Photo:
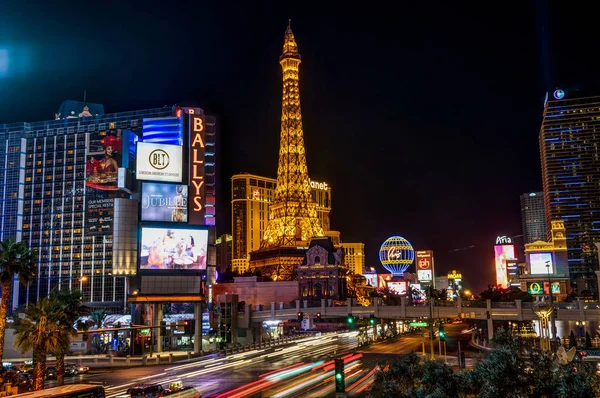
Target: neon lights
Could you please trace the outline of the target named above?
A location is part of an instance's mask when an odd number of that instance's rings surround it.
[[[554,91],[553,95],[555,99],[559,100],[564,98],[565,97],[565,93],[562,89],[558,89]]]
[[[379,257],[382,264],[387,270],[391,272],[393,276],[403,276],[404,273],[413,262],[414,258],[414,250],[409,241],[400,236],[394,236],[387,239],[382,245],[379,252]]]
[[[189,120],[190,144],[190,159],[189,163],[190,187],[190,207],[189,224],[204,225],[204,170],[205,166],[204,162],[205,150],[205,121],[203,115],[190,115]]]

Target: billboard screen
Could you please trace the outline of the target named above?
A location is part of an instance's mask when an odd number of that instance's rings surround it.
[[[124,130],[113,129],[106,131],[87,133],[86,165],[85,172],[86,177],[85,200],[85,210],[86,218],[85,223],[86,235],[112,235],[114,208],[114,199],[119,198],[128,198],[130,195],[118,188],[118,169],[123,166],[123,159],[128,157],[123,155],[123,140]]]
[[[207,229],[167,228],[142,227],[141,237],[140,270],[181,270],[198,271],[206,269],[208,234]]]
[[[366,279],[366,284],[373,287],[377,288],[377,274],[362,274]]]
[[[536,295],[549,294],[548,290],[549,282],[547,281],[536,281],[534,282],[527,282],[527,291],[529,294]],[[551,286],[553,294],[560,294],[560,282],[553,282]]]
[[[418,269],[417,272],[417,276],[419,281],[423,282],[432,281],[432,271],[430,270],[424,270]]]
[[[396,282],[388,281],[387,283],[387,287],[390,292],[397,295],[406,295],[407,291],[407,282],[403,281]]]
[[[508,279],[507,260],[516,258],[515,257],[514,245],[497,245],[494,247],[495,251],[495,257],[496,279],[496,284],[501,286],[505,288],[508,287]]]
[[[184,223],[188,221],[188,187],[183,185],[156,183],[142,183],[141,210],[141,221],[148,221],[171,222],[180,222]]]
[[[136,155],[136,179],[141,180],[167,182],[182,182],[183,174],[183,154],[181,146],[139,142],[138,141]]]
[[[553,272],[553,268],[552,253],[529,253],[530,264],[530,268],[531,274],[546,274],[549,272],[551,275]],[[548,263],[549,267],[546,266],[546,263]]]
[[[388,283],[386,282],[391,280],[391,274],[378,274],[378,288],[386,288],[387,284]]]

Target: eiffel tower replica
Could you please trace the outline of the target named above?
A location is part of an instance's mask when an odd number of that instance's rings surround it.
[[[273,201],[270,206],[269,219],[260,249],[250,254],[250,270],[259,270],[263,276],[267,276],[275,280],[292,280],[296,278],[296,269],[303,259],[312,237],[320,237],[324,235],[317,214],[316,205],[312,200],[306,161],[299,91],[299,68],[301,57],[290,24],[288,24],[284,39],[283,52],[279,59],[283,74],[283,87],[280,144],[277,184]]]

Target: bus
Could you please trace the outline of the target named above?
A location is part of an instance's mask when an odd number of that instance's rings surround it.
[[[51,398],[49,397],[58,398],[105,398],[105,391],[103,385],[91,384],[71,384],[58,387],[47,388],[42,390],[29,392],[13,395],[10,397],[27,398]]]

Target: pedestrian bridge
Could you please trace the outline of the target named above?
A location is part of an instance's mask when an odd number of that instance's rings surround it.
[[[301,306],[298,299],[295,307],[285,308],[283,303],[271,303],[271,309],[255,311],[247,306],[244,318],[248,321],[259,322],[270,320],[279,320],[296,319],[298,312],[302,311],[305,317],[315,317],[319,312],[322,318],[343,318],[351,314],[355,316],[368,318],[372,313],[376,318],[393,319],[407,319],[428,318],[431,310],[433,318],[460,318],[495,321],[530,321],[539,319],[534,311],[534,303],[517,300],[513,302],[492,302],[488,300],[484,303],[473,304],[469,302],[460,301],[442,305],[435,305],[431,308],[427,305],[408,305],[403,297],[400,305],[381,305],[376,302],[371,306],[354,306],[349,303],[347,306],[327,306],[325,300],[321,300],[321,306]],[[600,302],[586,302],[578,300],[570,303],[563,302],[555,303],[555,319],[565,321],[600,321]]]

